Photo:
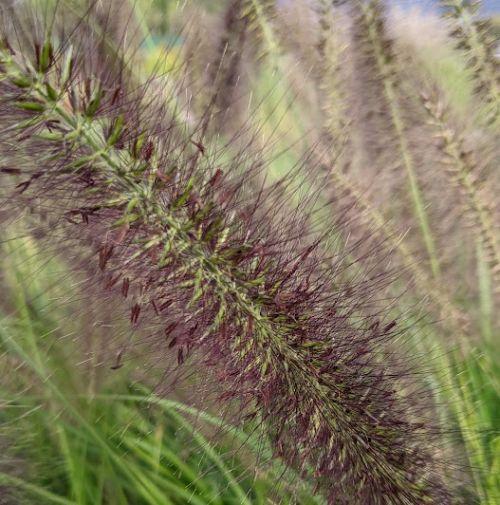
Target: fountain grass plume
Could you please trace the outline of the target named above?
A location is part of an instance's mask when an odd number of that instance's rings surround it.
[[[392,47],[394,42],[386,35],[385,24],[385,13],[384,4],[378,0],[371,0],[367,2],[357,2],[359,11],[358,22],[361,28],[358,32],[368,58],[372,60],[372,64],[378,77],[382,84],[384,97],[387,104],[389,120],[394,132],[401,157],[406,173],[414,207],[414,213],[420,227],[423,241],[426,247],[432,274],[436,281],[440,276],[440,267],[436,247],[435,238],[430,227],[429,218],[419,181],[416,173],[414,157],[407,134],[407,125],[402,112],[398,62]]]
[[[494,224],[495,220],[494,205],[490,196],[484,197],[485,188],[481,188],[478,171],[477,153],[465,147],[463,137],[455,126],[450,123],[449,112],[439,94],[434,91],[422,94],[424,106],[428,113],[431,123],[436,129],[436,136],[439,141],[440,148],[443,154],[442,163],[454,184],[461,190],[465,200],[465,213],[471,217],[479,241],[484,249],[485,259],[491,270],[491,274],[496,286],[500,284],[500,254],[498,232]]]
[[[223,130],[224,124],[233,119],[236,114],[234,103],[237,88],[240,80],[243,55],[247,43],[249,16],[245,11],[245,2],[241,0],[232,0],[228,5],[224,13],[223,25],[215,58],[209,70],[210,99],[215,109],[214,113],[218,116],[216,123],[216,130]]]
[[[265,2],[253,0],[233,0],[228,2],[223,13],[215,50],[207,69],[207,82],[208,94],[203,109],[208,103],[212,107],[213,115],[210,119],[212,129],[218,132],[227,132],[238,128],[237,124],[244,123],[245,118],[241,116],[249,96],[248,81],[248,73],[258,73],[259,69],[256,62],[262,59],[265,53],[266,44],[264,44],[265,32],[274,13],[274,1]],[[206,66],[206,54],[201,54],[202,64]]]
[[[341,63],[345,58],[346,44],[342,42],[341,36],[335,33],[338,29],[337,13],[334,9],[334,4],[325,0],[321,0],[316,7],[318,12],[318,36],[317,49],[319,62],[318,69],[318,83],[320,108],[324,119],[323,132],[324,142],[328,144],[334,156],[342,153],[348,143],[347,134],[348,124],[345,101],[345,93],[341,86],[342,67]]]
[[[466,61],[471,71],[476,93],[486,104],[486,120],[496,126],[500,113],[500,80],[499,63],[494,53],[496,42],[495,38],[492,34],[491,23],[488,19],[478,19],[477,14],[481,1],[449,0],[441,0],[440,3],[444,10],[445,16],[452,20],[451,36],[457,40],[457,49],[461,50],[466,57]]]
[[[262,184],[262,160],[248,156],[246,145],[234,150],[230,144],[211,146],[197,128],[184,130],[160,98],[152,98],[149,87],[127,82],[127,72],[117,72],[90,55],[82,20],[71,31],[66,20],[63,33],[42,26],[31,38],[19,20],[15,30],[3,29],[0,53],[0,98],[2,178],[13,179],[3,204],[6,219],[15,219],[26,208],[46,216],[55,238],[63,236],[91,251],[95,273],[107,291],[123,299],[132,326],[161,324],[160,344],[176,357],[178,366],[195,359],[200,372],[217,379],[219,400],[223,406],[237,404],[243,416],[260,418],[277,455],[314,481],[331,504],[418,504],[451,502],[430,442],[435,431],[419,395],[423,392],[408,379],[411,373],[401,345],[402,327],[379,307],[385,280],[377,276],[351,277],[346,252],[328,253],[333,231],[325,233],[321,210],[312,205],[315,197],[299,198],[301,182],[290,175],[273,184]]]

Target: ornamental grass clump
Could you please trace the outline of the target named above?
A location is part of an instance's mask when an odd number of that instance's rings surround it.
[[[188,127],[172,107],[172,97],[157,96],[153,78],[142,86],[131,76],[118,52],[101,49],[103,40],[88,27],[87,17],[78,19],[73,27],[35,23],[17,19],[13,29],[3,28],[0,50],[0,103],[3,200],[1,213],[5,223],[18,219],[29,209],[64,256],[85,258],[88,270],[100,280],[106,295],[122,299],[132,326],[155,327],[157,343],[174,356],[179,367],[188,361],[216,385],[218,400],[225,409],[242,411],[241,417],[258,419],[277,456],[312,480],[332,504],[403,504],[450,503],[450,497],[442,478],[441,463],[430,442],[435,434],[427,392],[412,374],[411,361],[403,349],[404,322],[391,319],[383,291],[388,279],[359,270],[355,245],[331,252],[335,233],[343,219],[335,219],[335,227],[325,226],[322,208],[313,189],[307,198],[301,197],[301,181],[292,169],[278,182],[266,183],[264,161],[247,146],[230,140],[212,144],[205,140],[206,116]],[[113,368],[122,367],[121,356]]]

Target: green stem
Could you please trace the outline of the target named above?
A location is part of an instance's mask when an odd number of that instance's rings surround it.
[[[374,10],[376,6],[373,1],[368,4],[362,4],[363,15],[367,25],[369,37],[373,47],[376,62],[379,72],[382,77],[385,95],[389,106],[392,122],[398,139],[401,156],[406,169],[415,210],[429,259],[432,273],[435,279],[439,281],[440,273],[440,267],[434,239],[431,230],[427,214],[415,170],[414,162],[405,133],[406,127],[399,108],[395,82],[390,73],[376,24],[371,20],[371,16],[375,15]]]

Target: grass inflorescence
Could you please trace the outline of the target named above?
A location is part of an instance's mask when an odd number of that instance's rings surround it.
[[[175,352],[179,366],[195,352],[203,364],[216,370],[225,400],[237,399],[246,415],[261,415],[277,454],[307,475],[311,467],[320,488],[324,488],[332,501],[352,500],[353,486],[360,501],[405,500],[414,503],[432,502],[446,498],[446,492],[432,468],[433,455],[418,444],[427,427],[409,416],[404,390],[397,387],[398,366],[384,367],[387,342],[397,335],[395,324],[367,314],[357,322],[364,308],[361,302],[377,285],[377,281],[363,280],[357,285],[338,286],[338,260],[325,254],[322,235],[303,228],[307,224],[296,210],[279,224],[265,217],[272,207],[278,217],[293,179],[262,188],[254,198],[243,191],[256,171],[242,155],[218,168],[204,144],[204,138],[176,135],[174,124],[147,104],[147,93],[128,92],[126,80],[110,90],[112,73],[87,63],[72,39],[57,41],[50,33],[32,47],[33,60],[26,48],[5,39],[2,46],[2,113],[17,140],[16,153],[36,152],[44,167],[24,160],[22,174],[11,201],[29,201],[35,211],[41,199],[53,210],[51,219],[63,220],[64,231],[96,250],[96,265],[108,288],[128,299],[131,325],[155,316],[164,325],[165,346]],[[68,209],[57,204],[71,196]]]
[[[125,374],[132,363],[140,362],[147,393],[111,393],[119,411],[136,412],[157,379],[178,393],[186,386],[193,406],[164,402],[159,417],[141,418],[139,431],[164,417],[160,430],[192,426],[196,444],[208,430],[190,425],[179,411],[205,416],[198,403],[213,405],[238,427],[241,443],[251,428],[264,443],[266,458],[278,458],[307,482],[329,503],[392,504],[456,503],[470,491],[484,504],[494,501],[496,460],[494,456],[494,366],[485,349],[491,348],[497,325],[494,312],[499,270],[495,203],[485,197],[494,178],[489,165],[480,171],[469,149],[469,130],[454,128],[433,90],[433,74],[409,65],[391,30],[383,1],[302,3],[301,35],[293,36],[283,13],[291,6],[255,0],[232,0],[193,19],[195,35],[183,29],[173,43],[187,46],[154,65],[159,74],[142,76],[144,56],[157,42],[139,16],[141,1],[115,16],[115,6],[71,1],[4,11],[0,43],[0,85],[2,228],[10,231],[13,222],[55,255],[76,278],[83,296],[106,305],[114,322],[93,359],[84,362],[94,396],[100,379],[92,371],[107,360],[112,374]],[[232,471],[207,444],[206,456],[215,464],[217,487],[194,477],[189,453],[183,461],[170,451],[158,456],[153,442],[125,440],[125,454],[88,426],[94,420],[77,412],[77,421],[91,453],[104,451],[111,478],[126,481],[115,502],[158,503],[172,491],[172,503],[257,502],[270,495],[252,488],[237,458],[231,459]],[[482,24],[463,22],[468,6],[454,10],[472,73],[480,84],[476,97],[487,105],[489,124],[477,126],[487,139],[493,137],[496,66]],[[53,500],[67,494],[78,503],[106,500],[102,486],[54,491],[53,482],[28,484],[12,476],[10,484]],[[461,198],[451,217],[469,220],[469,228],[452,228],[444,206]],[[121,413],[108,411],[99,398],[94,407],[116,425]],[[216,36],[195,25],[198,18],[220,28]],[[420,309],[423,298],[437,323],[431,326]],[[121,464],[128,451],[136,452],[141,464]],[[21,353],[21,359],[39,369],[43,362]],[[473,237],[460,252],[455,237],[469,237]],[[478,386],[488,392],[490,405],[476,395]],[[465,281],[455,279],[460,264],[467,273]],[[286,487],[280,501],[296,500]],[[472,480],[461,487],[455,483],[464,476]],[[76,461],[70,461],[70,474],[77,475]],[[118,325],[122,344],[114,348]],[[183,475],[175,482],[169,470]],[[478,404],[482,417],[472,413]]]

